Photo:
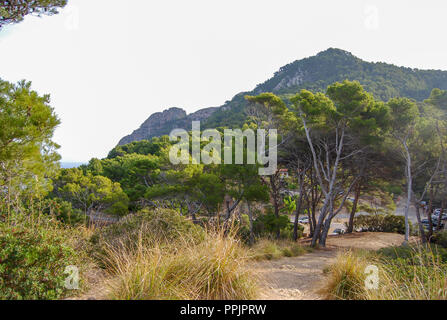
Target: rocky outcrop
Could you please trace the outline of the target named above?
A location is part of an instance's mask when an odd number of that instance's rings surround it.
[[[278,91],[285,88],[291,88],[289,87],[299,86],[304,82],[305,78],[305,72],[299,69],[298,72],[297,70],[293,76],[286,75],[274,88],[273,91]]]
[[[214,113],[219,108],[208,108],[202,109],[194,113],[187,115],[186,111],[180,108],[169,108],[169,109],[153,114],[136,130],[131,134],[121,139],[118,145],[122,145],[130,143],[134,141],[139,141],[152,138],[153,137],[167,135],[173,130],[179,128],[189,130],[191,130],[191,121],[204,121]]]

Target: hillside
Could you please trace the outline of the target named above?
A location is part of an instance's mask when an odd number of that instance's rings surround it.
[[[420,101],[427,98],[433,88],[447,89],[447,71],[431,70],[423,70],[401,67],[381,62],[366,62],[343,50],[331,48],[314,56],[299,60],[282,67],[274,76],[258,86],[252,91],[239,93],[234,98],[218,108],[206,108],[188,116],[184,110],[177,108],[173,108],[151,115],[134,133],[121,139],[120,145],[153,137],[168,134],[175,128],[181,128],[190,129],[192,119],[202,121],[202,128],[209,128],[225,126],[232,127],[239,127],[245,119],[244,110],[246,103],[244,96],[268,92],[273,92],[284,97],[304,89],[315,91],[323,91],[332,83],[345,80],[357,80],[378,99],[386,101],[393,97],[404,96]]]
[[[119,145],[122,145],[137,141],[148,139],[152,137],[165,135],[170,133],[173,129],[180,128],[186,128],[190,127],[192,121],[203,121],[209,118],[211,114],[219,108],[208,108],[202,109],[192,114],[188,115],[186,113],[183,109],[177,108],[170,108],[162,112],[154,113],[136,130],[132,134],[125,137],[120,140]]]

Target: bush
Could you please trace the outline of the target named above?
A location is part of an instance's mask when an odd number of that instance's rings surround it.
[[[354,229],[361,229],[362,231],[375,232],[381,232],[394,233],[405,234],[405,216],[398,216],[390,214],[372,214],[370,215],[360,215],[354,218]],[[410,221],[410,231],[412,226]]]
[[[75,229],[62,227],[57,221],[42,217],[19,218],[8,222],[0,222],[0,299],[38,299],[38,300],[63,298],[70,293],[64,287],[64,281],[68,275],[64,273],[66,266],[75,265],[82,271],[87,258],[82,254],[86,251],[79,248],[80,242],[74,239]]]
[[[144,209],[135,214],[124,218],[117,223],[109,226],[98,231],[92,238],[92,242],[102,247],[106,246],[127,247],[137,246],[138,242],[142,242],[146,246],[150,246],[155,243],[159,245],[167,244],[180,238],[185,241],[190,241],[197,243],[203,240],[205,233],[203,229],[199,226],[195,225],[177,212],[173,210],[163,209],[156,209],[154,210]]]
[[[433,243],[434,243],[444,248],[447,248],[447,231],[439,231],[434,234],[432,239]]]
[[[278,228],[280,231],[280,237],[283,239],[292,239],[293,233],[293,226],[290,222],[288,215],[281,215],[278,217],[271,213],[269,214],[261,215],[254,221],[253,230],[257,237],[267,237],[274,236],[275,238]],[[304,227],[299,225],[298,235],[299,239],[303,235]]]
[[[44,204],[44,208],[43,212],[51,216],[55,216],[59,220],[66,224],[73,225],[77,225],[86,223],[86,216],[81,210],[73,208],[71,203],[64,200],[60,198],[49,199],[45,200]]]

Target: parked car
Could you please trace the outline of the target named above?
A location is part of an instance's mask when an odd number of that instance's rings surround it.
[[[335,229],[332,234],[335,235],[341,235],[345,233],[345,230],[343,229]]]
[[[424,227],[428,228],[429,226],[429,220],[427,219],[422,219],[421,222],[422,223]],[[433,227],[437,227],[438,225],[438,220],[433,218],[432,216],[432,225]],[[444,223],[441,223],[441,228],[444,228]]]
[[[432,219],[434,220],[438,220],[439,219],[440,211],[437,212],[436,212],[432,215]],[[442,220],[447,220],[447,213],[443,213],[441,219]]]
[[[298,223],[303,224],[308,224],[309,222],[309,218],[307,217],[303,217],[305,218],[300,218],[298,221]]]

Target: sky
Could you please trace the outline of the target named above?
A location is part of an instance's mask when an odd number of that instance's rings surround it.
[[[447,70],[447,42],[445,41],[447,2],[436,0],[395,0],[391,1],[341,0],[316,0],[308,1],[286,0],[168,0],[158,1],[136,0],[68,0],[69,4],[57,15],[49,17],[27,17],[24,22],[3,28],[0,32],[0,78],[12,82],[24,79],[32,81],[34,90],[51,96],[51,105],[62,121],[53,138],[61,147],[62,160],[68,162],[85,162],[94,157],[103,159],[122,137],[139,127],[151,114],[172,107],[180,107],[190,113],[205,107],[219,106],[241,91],[248,91],[269,78],[283,65],[313,55],[330,47],[344,49],[367,61],[381,61],[414,68]]]

